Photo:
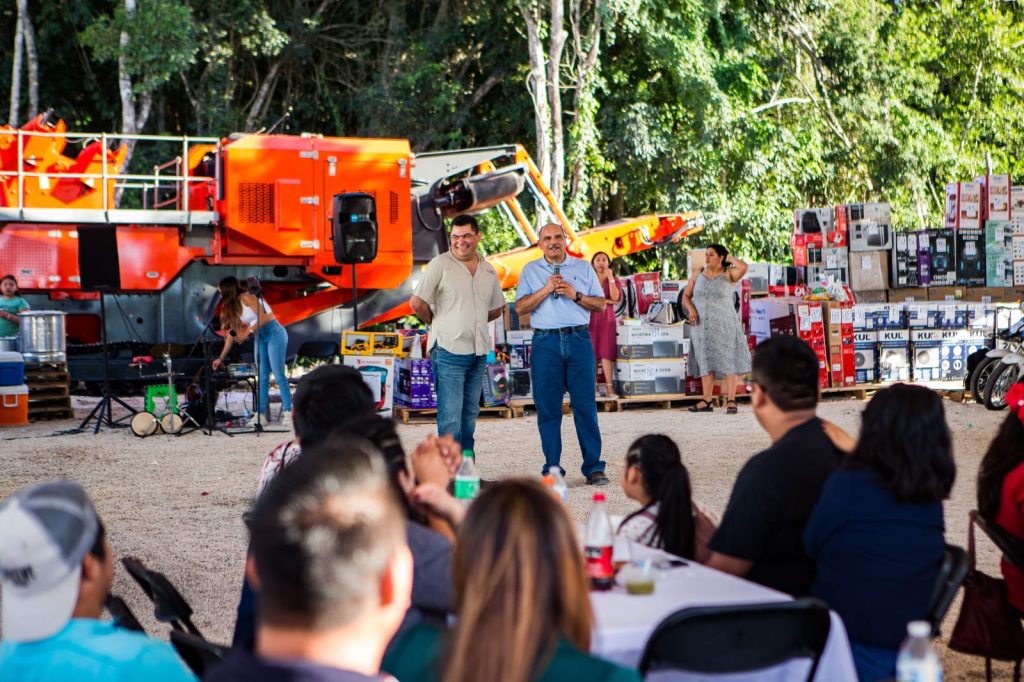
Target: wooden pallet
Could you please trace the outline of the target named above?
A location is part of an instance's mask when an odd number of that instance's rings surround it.
[[[394,415],[404,423],[420,423],[428,421],[436,421],[437,409],[433,408],[412,408],[401,406],[394,406]],[[492,417],[506,419],[523,416],[522,407],[514,406],[480,407],[480,417]]]
[[[70,418],[74,416],[70,396],[70,378],[66,364],[33,364],[25,364],[25,380],[29,390],[28,403],[29,420]]]

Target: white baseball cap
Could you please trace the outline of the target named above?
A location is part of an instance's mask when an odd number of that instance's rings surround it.
[[[0,613],[4,638],[13,641],[35,641],[54,636],[67,624],[77,603],[83,560],[97,539],[99,523],[94,507],[86,492],[78,483],[68,480],[58,480],[22,489],[0,502],[0,585],[2,589],[2,607]]]

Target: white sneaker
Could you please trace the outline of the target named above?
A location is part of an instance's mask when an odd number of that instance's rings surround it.
[[[281,416],[281,426],[290,429],[293,427],[292,416],[291,411],[282,411]]]

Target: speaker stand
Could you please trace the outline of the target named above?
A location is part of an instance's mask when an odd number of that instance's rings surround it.
[[[358,313],[358,294],[356,270],[356,265],[354,262],[351,266],[352,292],[353,308],[353,318],[354,322],[353,327],[353,331],[358,331],[359,326]]]
[[[102,396],[100,401],[78,427],[79,431],[85,429],[91,420],[96,420],[93,431],[97,435],[102,425],[111,428],[124,428],[128,425],[119,423],[135,415],[138,411],[129,405],[120,398],[112,393],[110,386],[109,348],[107,334],[105,307],[105,294],[101,290],[100,294],[101,308],[101,321],[104,368],[104,378]],[[112,416],[112,402],[116,402],[130,412],[115,421]]]

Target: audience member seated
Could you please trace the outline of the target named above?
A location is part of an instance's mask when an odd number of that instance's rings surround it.
[[[414,570],[411,606],[401,629],[423,620],[443,626],[453,609],[452,582],[452,543],[446,535],[430,528],[436,527],[449,533],[461,524],[466,509],[446,491],[452,476],[438,448],[438,437],[431,435],[414,450],[411,459],[405,454],[392,420],[376,416],[344,423],[334,434],[362,438],[376,447],[383,455],[392,488],[404,512],[407,540],[413,558]],[[346,453],[316,448],[311,456],[345,456]],[[429,499],[429,507],[419,503],[417,499]]]
[[[261,470],[256,493],[258,497],[273,478],[301,454],[301,444],[311,446],[325,438],[340,423],[363,416],[372,416],[375,412],[372,392],[355,368],[342,365],[322,365],[301,378],[296,390],[293,403],[293,424],[296,438],[280,444],[269,454]]]
[[[849,452],[842,465],[827,481],[804,533],[806,550],[818,567],[812,594],[826,601],[845,623],[860,681],[869,682],[894,678],[897,654],[909,621],[926,619],[945,551],[943,504],[953,485],[956,470],[951,451],[951,439],[940,396],[925,387],[900,384],[878,391],[864,410],[859,441],[855,444],[845,433],[830,425],[827,429],[842,450]]]
[[[453,630],[447,633],[429,625],[417,625],[399,636],[386,657],[382,668],[404,682],[442,679],[446,682],[478,682],[486,680],[560,682],[577,680],[623,682],[640,680],[636,672],[587,655],[593,627],[586,571],[579,540],[565,508],[538,482],[516,480],[494,483],[475,500],[458,532],[453,569],[457,617]]]
[[[251,523],[252,534],[246,571],[260,593],[256,650],[234,649],[229,659],[203,677],[208,682],[312,681],[376,680],[383,651],[409,608],[412,579],[412,560],[406,541],[401,510],[394,498],[381,455],[365,441],[332,437],[317,446],[332,456],[304,456],[283,471],[258,500]]]
[[[798,338],[789,336],[771,337],[756,347],[752,361],[751,402],[754,414],[772,442],[772,446],[748,460],[739,473],[721,522],[709,544],[712,553],[709,566],[796,596],[809,594],[816,568],[804,549],[802,534],[826,480],[838,464],[840,454],[825,433],[822,421],[816,415],[819,392],[819,361],[812,349]]]
[[[1024,382],[1013,385],[1005,398],[1010,412],[981,462],[977,485],[978,509],[982,517],[1018,539],[1024,541]],[[1005,580],[1009,602],[1019,611],[1024,611],[1024,572],[1004,558],[1001,561],[1001,571]]]
[[[626,495],[644,506],[625,518],[617,530],[618,535],[682,557],[706,563],[710,555],[706,545],[715,530],[715,522],[692,501],[689,474],[682,461],[678,445],[666,435],[646,435],[636,440],[630,447],[625,458],[621,486]]]
[[[86,492],[76,482],[61,480],[29,487],[15,493],[0,503],[0,580],[2,587],[2,632],[4,640],[0,646],[0,680],[43,682],[100,682],[142,680],[157,682],[184,682],[195,679],[169,644],[153,640],[140,633],[126,631],[100,619],[114,576],[114,556],[103,527]]]

